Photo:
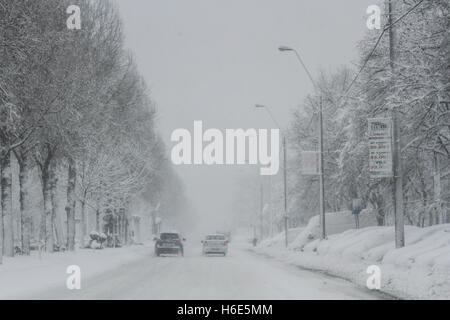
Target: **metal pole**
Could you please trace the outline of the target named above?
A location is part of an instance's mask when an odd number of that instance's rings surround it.
[[[401,159],[400,130],[398,120],[397,109],[394,107],[392,111],[393,115],[393,125],[394,155],[393,159],[394,161],[394,185],[395,189],[394,194],[395,229],[395,242],[396,248],[404,247],[405,243],[404,229],[403,188],[402,166]],[[394,20],[393,17],[392,0],[388,0],[389,45],[390,61],[391,72],[394,73],[395,69],[395,63],[394,65],[395,58],[394,43],[395,45],[394,34],[392,24]]]
[[[322,96],[320,96],[319,113],[319,164],[320,168],[319,177],[319,193],[320,197],[319,199],[320,215],[320,219],[321,239],[326,239],[325,219],[324,194],[324,177],[323,144],[323,115]]]
[[[286,173],[287,175],[286,160],[286,139],[284,134],[283,136],[283,170],[284,190],[284,197],[285,225],[285,245],[287,248],[288,244],[288,219],[287,200],[287,178]]]

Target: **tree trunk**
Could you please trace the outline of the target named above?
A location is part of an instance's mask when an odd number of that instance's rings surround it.
[[[156,231],[157,226],[156,225],[156,210],[153,209],[151,212],[152,228],[152,235],[156,235],[157,233],[157,229]]]
[[[374,194],[372,197],[371,202],[374,206],[376,209],[376,215],[377,225],[380,226],[384,226],[386,222],[386,218],[385,205],[384,199],[382,195]]]
[[[126,244],[126,246],[129,242],[129,222],[127,218],[125,218],[125,232],[124,230],[125,236],[125,240],[124,244]]]
[[[65,246],[61,216],[58,212],[57,189],[57,185],[58,181],[57,176],[55,170],[52,169],[50,178],[51,180],[50,185],[51,183],[51,194],[52,212],[52,216],[53,224],[55,232],[55,236],[59,249],[64,248]]]
[[[53,221],[52,213],[51,190],[51,178],[52,174],[51,172],[53,169],[48,160],[42,169],[43,198],[44,206],[44,211],[41,220],[40,241],[45,243],[45,248],[47,252],[54,252],[54,244]]]
[[[382,211],[384,210],[381,208],[379,208],[378,211],[377,217],[376,215],[377,225],[380,226],[384,226],[384,213],[382,214],[378,213]]]
[[[96,226],[95,228],[97,232],[100,232],[100,199],[101,198],[97,197],[96,206]]]
[[[426,184],[423,176],[421,175],[420,181],[421,183],[421,188],[422,202],[422,206],[423,208],[420,214],[419,221],[420,219],[421,227],[425,227],[425,221],[427,212],[428,202],[428,195],[426,189]]]
[[[12,200],[12,179],[11,164],[10,153],[6,153],[2,158],[1,185],[1,204],[3,219],[3,253],[5,256],[12,257],[14,256],[14,232],[13,223]]]
[[[84,191],[83,196],[83,198],[81,202],[81,246],[84,247],[85,245],[85,238],[87,234],[87,226],[86,207],[86,191]]]
[[[75,195],[76,175],[75,161],[71,157],[68,160],[68,175],[67,198],[67,203],[66,207],[67,219],[67,246],[69,251],[74,251],[75,247],[75,211],[76,199]]]
[[[0,208],[0,265],[2,264],[3,256],[3,216],[1,208],[1,205]],[[1,163],[0,161],[0,177],[2,173]],[[0,191],[1,193],[1,189]]]
[[[28,159],[23,154],[20,158],[20,160],[17,156],[19,167],[19,176],[20,198],[21,226],[22,254],[26,255],[30,255],[30,242],[32,229],[31,226],[32,220],[30,208],[30,199],[29,194],[30,182],[29,175],[30,171],[28,165]]]
[[[100,232],[100,211],[97,207],[96,214],[96,231],[99,232]]]
[[[443,211],[441,207],[441,174],[439,158],[438,153],[434,152],[433,164],[434,164],[433,168],[434,174],[433,179],[434,195],[435,209],[436,207],[435,213],[436,211],[436,222],[437,224],[441,224],[445,223],[445,220],[443,215]]]

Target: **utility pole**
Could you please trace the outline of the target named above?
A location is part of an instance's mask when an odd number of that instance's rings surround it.
[[[397,249],[405,246],[404,225],[403,191],[402,161],[401,160],[400,132],[397,109],[394,107],[392,111],[393,117],[393,124],[394,154],[393,158],[394,166],[394,202],[395,224],[395,243]],[[394,38],[395,34],[392,24],[394,20],[393,15],[392,0],[387,0],[388,4],[388,13],[389,35],[389,43],[390,65],[392,74],[395,74],[395,52],[394,48],[395,42]]]
[[[284,190],[284,208],[285,218],[284,216],[285,224],[285,247],[288,247],[288,220],[287,199],[287,178],[286,157],[286,139],[284,134],[283,137],[283,170]]]
[[[321,235],[321,239],[326,239],[325,216],[325,207],[324,202],[325,198],[324,193],[324,172],[323,149],[323,108],[322,95],[320,96],[319,111],[319,165],[320,169],[319,176],[319,193],[320,221]]]

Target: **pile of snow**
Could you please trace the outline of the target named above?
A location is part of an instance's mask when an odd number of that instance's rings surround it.
[[[260,245],[264,247],[285,247],[285,232],[282,232],[271,238],[268,238],[263,240]],[[305,228],[301,227],[303,228],[292,228],[288,230],[288,243],[290,243],[294,241]]]
[[[371,227],[351,230],[329,236],[327,240],[321,240],[317,239],[298,247],[291,246],[289,251],[274,250],[269,247],[258,246],[257,251],[296,265],[322,271],[348,279],[364,287],[368,277],[367,268],[372,265],[380,266],[381,273],[381,291],[403,298],[426,299],[450,299],[450,224],[445,224],[422,228],[411,226],[405,226],[406,247],[398,249],[395,248],[393,227]]]
[[[327,235],[331,235],[341,233],[347,230],[354,229],[356,225],[355,216],[349,211],[340,211],[342,212],[327,213],[325,218]],[[320,239],[321,232],[320,229],[320,220],[318,215],[313,217],[309,220],[308,224],[301,234],[290,243],[290,248],[296,250],[300,249],[309,242],[315,239]],[[374,213],[367,209],[361,211],[359,218],[360,229],[361,228],[372,226],[376,226],[377,222]]]

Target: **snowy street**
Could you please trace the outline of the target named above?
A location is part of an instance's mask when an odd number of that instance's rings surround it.
[[[143,255],[141,259],[128,263],[99,275],[81,279],[81,290],[68,290],[63,282],[59,287],[25,298],[53,299],[320,299],[381,299],[386,297],[363,288],[357,288],[352,284],[343,280],[329,277],[321,274],[302,270],[252,253],[244,246],[237,248],[231,246],[228,257],[212,256],[205,257],[200,254],[200,246],[186,245],[185,257],[177,257],[173,256],[159,257],[154,256],[152,248],[146,247],[149,251],[147,256]]]
[[[446,0],[247,1],[164,0],[0,0],[0,300],[96,300],[114,300],[113,313],[119,300],[145,300],[146,314],[189,316],[208,315],[256,315],[305,314],[296,300],[379,300],[450,300],[450,2]],[[350,314],[350,308],[328,308]]]

